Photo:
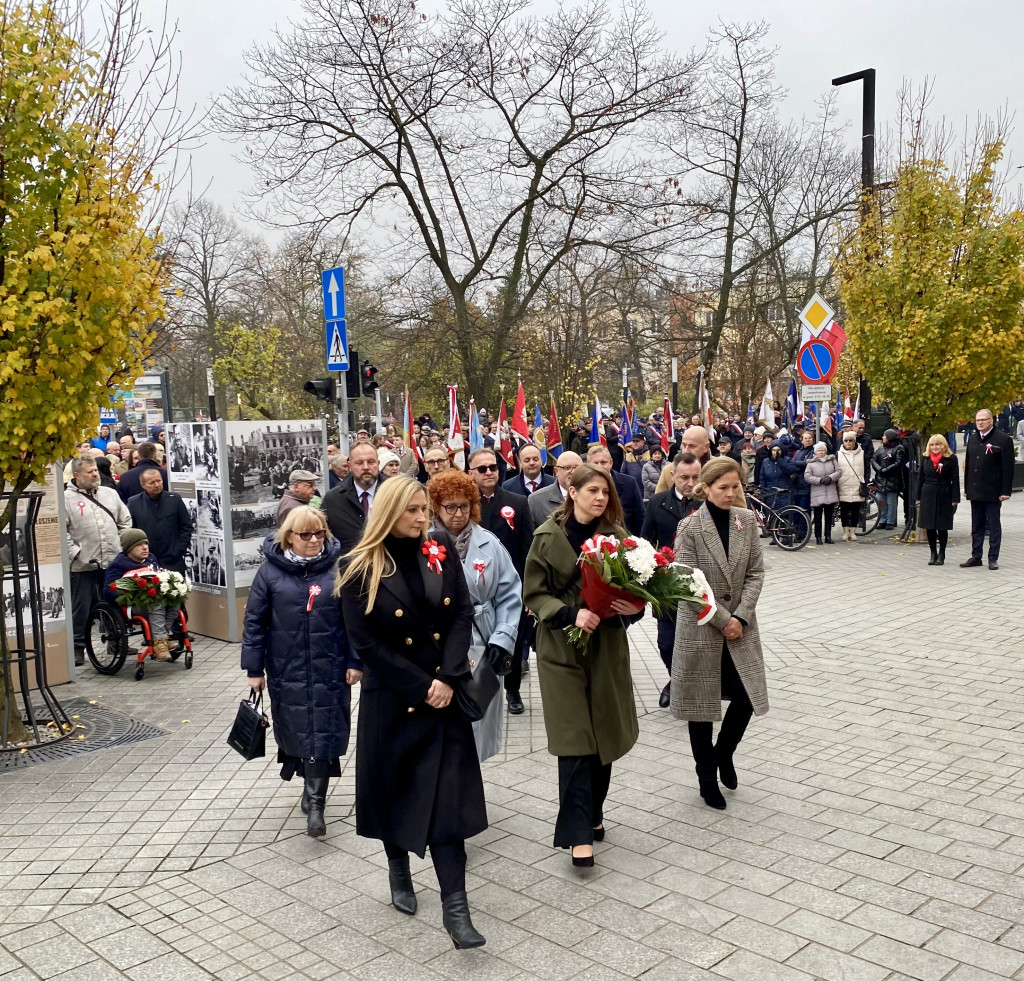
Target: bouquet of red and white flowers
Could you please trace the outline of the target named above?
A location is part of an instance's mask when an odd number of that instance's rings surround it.
[[[681,601],[699,606],[698,623],[703,624],[710,620],[717,608],[712,591],[701,570],[676,563],[674,551],[668,547],[657,549],[643,538],[628,537],[620,541],[613,536],[597,535],[584,542],[580,560],[582,571],[581,597],[587,609],[604,619],[617,615],[612,608],[613,601],[620,600],[651,605],[656,617],[672,612]],[[577,625],[564,628],[573,646],[585,650],[590,636]]]
[[[190,588],[188,580],[178,572],[167,570],[157,570],[142,568],[129,571],[111,584],[115,602],[124,607],[134,607],[145,610],[160,606],[177,606],[184,602]]]

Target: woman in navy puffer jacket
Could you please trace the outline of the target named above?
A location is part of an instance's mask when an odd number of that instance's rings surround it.
[[[323,513],[305,506],[292,509],[276,535],[267,537],[263,546],[264,562],[253,581],[246,606],[241,661],[252,689],[263,690],[265,671],[282,779],[289,780],[296,772],[304,777],[302,809],[308,816],[307,833],[315,838],[326,833],[323,813],[330,776],[340,777],[340,756],[347,751],[350,729],[350,686],[360,680],[362,663],[348,645],[337,600],[331,597],[340,545],[330,534]]]

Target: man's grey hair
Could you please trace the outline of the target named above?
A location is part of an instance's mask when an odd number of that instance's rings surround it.
[[[72,460],[71,465],[71,470],[73,474],[77,474],[87,467],[95,467],[97,466],[95,457],[90,456],[86,458],[77,457]]]

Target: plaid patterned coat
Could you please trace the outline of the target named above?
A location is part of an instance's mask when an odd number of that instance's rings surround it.
[[[730,516],[729,556],[726,555],[713,520],[705,505],[679,524],[674,549],[680,562],[701,569],[712,588],[718,609],[710,623],[698,627],[696,607],[685,603],[679,604],[672,669],[671,711],[674,718],[689,721],[718,721],[722,720],[721,664],[723,641],[721,631],[733,615],[747,622],[741,640],[728,642],[728,648],[737,672],[752,703],[756,716],[768,712],[767,687],[755,606],[764,580],[763,558],[757,523],[749,510],[733,507]]]

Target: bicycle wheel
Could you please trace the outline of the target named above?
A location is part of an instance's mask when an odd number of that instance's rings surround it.
[[[861,522],[862,534],[869,534],[875,530],[880,520],[880,510],[877,499],[870,493],[862,505],[861,512]]]
[[[86,650],[89,659],[96,671],[106,675],[116,674],[124,664],[127,654],[127,628],[123,615],[108,605],[101,603],[94,608],[88,619],[85,632]]]
[[[811,524],[810,515],[802,509],[794,505],[788,505],[779,509],[774,513],[770,526],[770,531],[777,546],[785,551],[795,551],[807,544],[811,535]]]

